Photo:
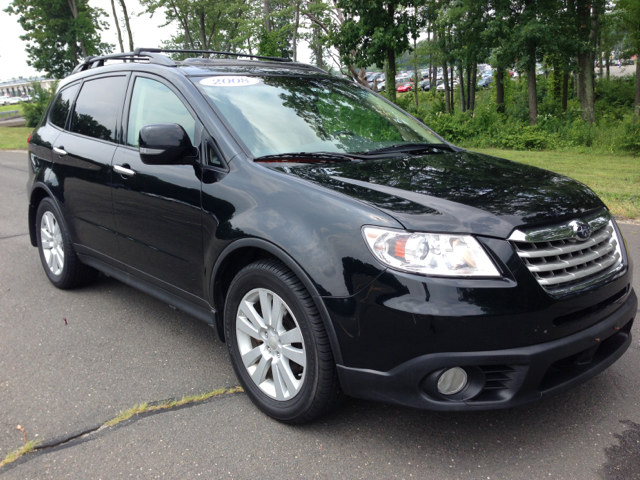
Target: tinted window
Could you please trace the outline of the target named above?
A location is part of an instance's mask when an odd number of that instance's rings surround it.
[[[195,121],[181,100],[167,87],[159,82],[149,79],[140,77],[136,79],[130,107],[127,138],[127,145],[138,147],[139,133],[142,127],[149,124],[168,123],[176,123],[182,126],[194,144]]]
[[[63,90],[59,93],[51,110],[50,117],[50,122],[55,125],[61,128],[65,127],[66,120],[73,100],[78,88],[77,84]]]
[[[84,135],[104,140],[115,141],[116,125],[117,118],[120,114],[126,86],[126,76],[102,78],[85,82],[76,102],[74,114],[70,131]]]

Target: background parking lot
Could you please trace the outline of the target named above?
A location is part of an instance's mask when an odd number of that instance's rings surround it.
[[[161,302],[104,275],[91,287],[70,291],[56,290],[44,276],[36,248],[30,246],[27,223],[27,153],[0,152],[0,459],[24,443],[23,426],[28,440],[40,440],[44,447],[0,469],[0,479],[51,478],[193,478],[317,478],[552,479],[640,478],[640,405],[640,330],[636,322],[633,343],[628,352],[606,372],[568,393],[536,405],[506,411],[451,413],[424,412],[349,399],[337,412],[302,428],[283,425],[258,412],[243,393],[221,394],[206,401],[134,417],[115,426],[95,430],[122,410],[144,403],[182,397],[238,385],[225,349],[211,328]],[[621,224],[633,260],[640,265],[640,225]],[[634,288],[640,291],[637,270]]]

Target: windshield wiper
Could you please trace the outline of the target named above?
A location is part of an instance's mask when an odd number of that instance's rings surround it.
[[[363,152],[358,152],[359,155],[377,155],[387,153],[418,151],[423,151],[437,149],[450,149],[450,147],[444,143],[440,144],[430,143],[405,143],[403,144],[397,144]]]
[[[346,153],[326,152],[290,152],[292,153],[287,153],[261,156],[254,159],[255,162],[274,163],[316,163],[319,161],[326,163],[350,162],[356,159],[358,155],[352,156]]]

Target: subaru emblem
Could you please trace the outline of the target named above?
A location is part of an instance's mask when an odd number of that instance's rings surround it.
[[[574,221],[571,226],[576,237],[581,240],[586,240],[590,237],[591,233],[591,229],[589,225],[581,221]]]

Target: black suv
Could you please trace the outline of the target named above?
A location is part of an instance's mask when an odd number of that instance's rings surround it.
[[[254,403],[271,417],[290,423],[308,422],[334,407],[343,393],[356,397],[433,410],[476,410],[517,406],[555,395],[587,380],[614,363],[629,346],[638,301],[631,287],[632,269],[621,234],[607,208],[591,190],[574,180],[540,169],[466,151],[448,143],[404,111],[369,90],[308,65],[271,58],[171,60],[158,49],[139,49],[132,53],[89,58],[62,82],[47,112],[29,139],[29,230],[49,280],[61,289],[90,283],[101,271],[208,322],[226,344],[238,379]]]

